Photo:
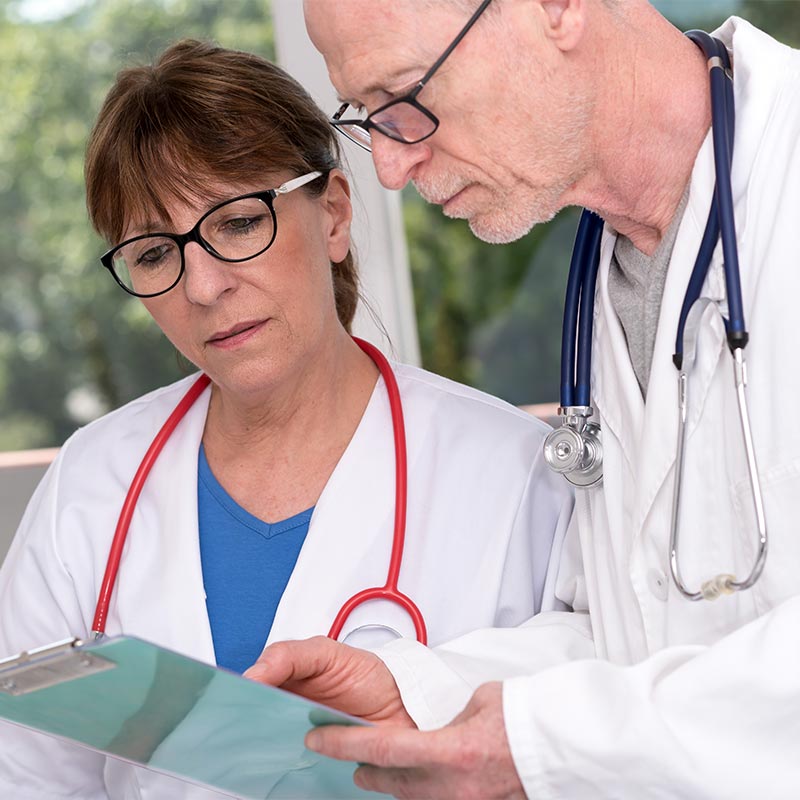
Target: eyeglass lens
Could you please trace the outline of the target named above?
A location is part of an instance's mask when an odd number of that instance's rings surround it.
[[[202,220],[199,229],[199,236],[215,254],[228,261],[241,261],[254,257],[271,246],[275,233],[274,218],[267,203],[257,198],[238,199],[219,207]],[[126,288],[140,295],[151,295],[166,291],[176,283],[181,274],[183,257],[178,241],[170,237],[156,235],[139,238],[129,242],[114,252],[112,262],[115,275]]]
[[[369,118],[369,128],[374,128],[387,137],[408,144],[416,143],[423,140],[432,134],[436,129],[436,122],[417,106],[408,101],[402,99],[374,112]],[[362,146],[371,149],[371,139],[370,130],[356,125],[348,125],[340,127],[349,137]]]

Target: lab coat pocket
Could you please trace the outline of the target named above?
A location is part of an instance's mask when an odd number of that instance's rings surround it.
[[[798,529],[800,521],[800,458],[759,471],[766,523],[768,545],[766,561],[762,575],[752,589],[758,613],[762,614],[800,592],[800,533]],[[747,558],[741,562],[742,573],[740,579],[748,573],[755,561],[758,545],[758,532],[749,478],[745,477],[736,482],[733,488],[734,508],[738,537]]]

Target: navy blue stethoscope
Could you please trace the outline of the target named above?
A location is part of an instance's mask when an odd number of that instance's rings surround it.
[[[762,574],[767,552],[767,531],[745,393],[746,371],[743,352],[748,340],[743,309],[731,181],[735,115],[731,60],[724,43],[701,31],[690,31],[686,34],[703,52],[708,62],[712,112],[712,131],[716,184],[708,220],[679,316],[673,361],[678,372],[679,428],[670,540],[670,563],[673,580],[682,595],[691,600],[712,599],[751,587]],[[741,581],[731,574],[718,574],[703,582],[697,591],[688,590],[681,576],[678,555],[681,486],[683,477],[688,401],[688,377],[695,361],[701,320],[710,306],[722,315],[716,304],[700,295],[716,245],[721,237],[727,298],[727,317],[722,317],[733,362],[736,391],[759,542],[758,553],[749,575]],[[584,211],[578,229],[568,277],[562,335],[559,415],[563,423],[546,438],[543,452],[548,465],[578,488],[597,486],[602,480],[602,444],[599,424],[592,419],[594,412],[590,400],[593,310],[603,222],[594,212]]]

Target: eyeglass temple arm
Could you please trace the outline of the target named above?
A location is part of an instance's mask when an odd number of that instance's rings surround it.
[[[484,0],[473,14],[464,27],[447,48],[420,80],[411,94],[413,98],[426,84],[458,45],[485,10],[493,0]]]
[[[324,174],[318,170],[290,180],[286,182],[274,190],[275,195],[279,195],[288,193],[309,183]]]

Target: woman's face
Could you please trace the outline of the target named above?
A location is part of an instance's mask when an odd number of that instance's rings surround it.
[[[273,200],[277,223],[276,239],[268,250],[253,259],[239,263],[222,262],[192,241],[185,246],[185,272],[179,283],[166,294],[141,300],[161,329],[179,351],[208,375],[223,389],[245,398],[275,387],[308,369],[315,357],[324,359],[324,348],[343,332],[336,314],[330,263],[344,260],[348,252],[351,211],[348,183],[339,170],[331,172],[325,192],[314,198],[301,188]],[[218,201],[190,205],[175,201],[166,205],[172,221],[161,231],[183,233],[191,229],[200,217]],[[218,196],[223,199],[279,186],[295,175],[280,173],[265,179],[263,184],[220,186]],[[126,238],[143,232],[132,227],[126,233]]]

